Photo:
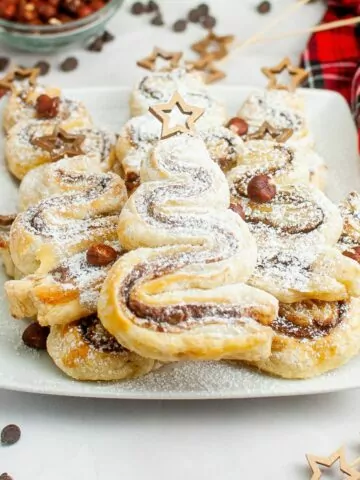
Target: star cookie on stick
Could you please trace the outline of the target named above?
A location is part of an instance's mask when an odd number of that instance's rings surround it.
[[[30,141],[33,145],[41,148],[49,153],[52,161],[56,161],[66,157],[72,157],[85,154],[84,153],[81,148],[81,146],[85,139],[84,135],[71,134],[60,128],[56,127],[51,135],[47,135],[40,137],[35,137]]]
[[[228,44],[233,41],[234,37],[233,35],[220,36],[216,35],[213,31],[210,31],[206,37],[200,41],[195,43],[191,46],[192,50],[198,53],[202,58],[208,55],[212,55],[212,60],[218,60],[224,58],[228,53]]]
[[[301,68],[294,66],[289,58],[285,57],[279,64],[273,67],[263,67],[261,70],[264,74],[269,80],[267,87],[269,89],[274,89],[287,90],[291,92],[295,91],[308,76],[308,72]],[[291,78],[289,85],[282,84],[278,82],[277,75],[281,74],[286,69]]]
[[[324,466],[328,468],[332,467],[335,463],[335,462],[339,461],[339,468],[342,473],[346,474],[346,479],[351,480],[360,480],[360,472],[354,469],[351,465],[346,462],[344,449],[341,448],[328,457],[320,457],[310,454],[307,455],[307,459],[312,472],[311,480],[320,480],[322,477],[322,472],[319,466]]]
[[[0,80],[0,98],[10,91],[12,91],[14,87],[13,84],[16,81],[20,81],[28,79],[29,85],[31,86],[35,86],[40,72],[39,68],[29,68],[27,69],[16,67],[6,75]]]
[[[137,60],[137,65],[143,68],[147,69],[151,71],[156,71],[156,62],[158,58],[160,58],[168,62],[168,66],[163,68],[157,71],[171,70],[179,66],[179,62],[183,54],[182,52],[169,52],[159,48],[155,47],[150,55],[138,61]]]
[[[189,70],[195,70],[203,72],[204,76],[204,81],[207,85],[218,81],[224,78],[226,75],[223,71],[217,68],[216,67],[213,62],[213,58],[212,53],[199,58],[197,61],[190,62],[190,61],[186,62]]]
[[[247,140],[260,140],[264,139],[268,135],[274,140],[279,143],[283,143],[289,139],[293,135],[293,130],[289,128],[276,128],[271,125],[266,121],[259,127],[259,129],[252,133],[247,135]]]
[[[167,103],[157,104],[149,107],[149,111],[162,123],[162,127],[161,138],[163,139],[168,138],[179,133],[193,133],[195,122],[199,119],[204,112],[203,108],[198,107],[187,104],[177,91],[176,91]],[[184,124],[177,124],[172,127],[170,126],[171,120],[171,114],[176,107],[183,115],[187,117]]]

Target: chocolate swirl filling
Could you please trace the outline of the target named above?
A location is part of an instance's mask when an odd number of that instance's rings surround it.
[[[118,343],[116,339],[107,332],[96,315],[93,315],[83,319],[79,323],[79,328],[81,332],[82,337],[84,341],[96,350],[101,352],[110,354],[113,353],[120,353],[128,351],[122,345]]]
[[[328,302],[313,300],[309,301],[305,301],[292,304],[280,304],[279,314],[275,321],[271,324],[272,329],[276,332],[283,335],[301,340],[315,340],[326,336],[330,334],[332,330],[341,324],[347,311],[347,307],[346,303],[341,301],[337,302]]]
[[[278,192],[272,201],[262,204],[256,202],[248,201],[245,206],[245,211],[246,221],[253,224],[257,224],[261,223],[277,230],[291,235],[300,234],[306,234],[313,231],[324,223],[325,215],[321,207],[314,202],[310,195],[306,198],[301,194],[294,190],[289,191],[286,190]]]

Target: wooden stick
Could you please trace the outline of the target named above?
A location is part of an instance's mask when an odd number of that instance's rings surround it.
[[[241,50],[252,44],[257,42],[263,37],[266,32],[270,30],[278,24],[282,22],[281,21],[295,13],[300,8],[310,2],[312,0],[298,0],[295,4],[291,4],[284,12],[277,16],[270,22],[267,25],[262,31],[256,33],[244,41],[239,41],[234,44],[229,53],[226,57],[218,62],[216,63],[222,63],[227,60],[233,55],[235,51]]]
[[[275,36],[263,37],[252,43],[260,43],[289,37],[294,36],[323,31],[352,25],[360,23],[360,16],[352,18],[330,22],[313,27],[308,29],[298,30],[283,33]]]

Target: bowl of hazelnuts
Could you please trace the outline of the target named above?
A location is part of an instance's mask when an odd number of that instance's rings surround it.
[[[50,52],[77,42],[83,42],[92,37],[96,37],[103,33],[106,24],[120,7],[124,0],[0,0],[0,40],[18,49],[36,52]]]

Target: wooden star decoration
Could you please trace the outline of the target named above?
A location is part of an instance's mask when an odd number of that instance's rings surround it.
[[[213,62],[213,58],[211,54],[208,55],[201,57],[196,61],[190,62],[191,61],[186,62],[189,70],[194,70],[201,71],[204,76],[204,81],[207,85],[218,81],[226,77],[226,73],[216,67]]]
[[[35,86],[40,72],[39,68],[29,68],[27,69],[16,67],[6,75],[0,80],[0,97],[9,92],[10,91],[14,91],[14,82],[23,80],[28,79],[29,85],[31,86]]]
[[[273,67],[263,67],[261,70],[264,74],[269,80],[267,87],[269,89],[278,89],[287,90],[293,92],[308,76],[308,72],[301,68],[294,66],[289,58],[285,57],[279,64]],[[286,85],[278,83],[276,75],[280,74],[286,69],[291,78],[290,84]]]
[[[164,71],[173,69],[179,66],[179,62],[182,57],[183,53],[181,52],[169,52],[159,48],[155,47],[150,55],[138,61],[137,60],[137,65],[143,68],[147,69],[151,71],[156,71],[156,62],[159,57],[168,62],[168,66],[158,70],[159,71]]]
[[[200,41],[195,43],[191,46],[192,50],[198,53],[202,57],[209,55],[211,55],[213,60],[218,60],[224,58],[228,53],[228,44],[232,42],[235,36],[231,35],[221,36],[216,35],[213,31],[210,31],[206,37]]]
[[[259,128],[259,129],[252,133],[247,135],[247,140],[260,140],[264,139],[268,135],[274,140],[279,143],[283,143],[287,141],[293,134],[293,130],[289,128],[276,128],[271,125],[266,120]]]
[[[149,107],[149,111],[162,123],[162,127],[161,138],[164,139],[179,133],[193,133],[195,122],[202,116],[205,110],[202,108],[187,104],[177,91],[176,91],[167,103],[157,104]],[[177,124],[173,127],[170,127],[170,114],[175,107],[179,109],[181,113],[187,116],[186,120],[184,125]]]
[[[85,135],[71,134],[59,127],[56,127],[51,135],[47,135],[40,137],[33,137],[31,140],[32,145],[39,147],[49,153],[52,161],[56,161],[66,157],[72,157],[85,154],[84,153],[81,146],[85,139]]]
[[[336,462],[339,461],[339,467],[341,472],[347,475],[346,478],[348,480],[360,480],[360,472],[351,467],[345,460],[345,453],[343,448],[341,448],[328,457],[320,457],[310,454],[306,455],[308,462],[312,472],[311,480],[321,480],[322,474],[319,465],[329,468]]]

